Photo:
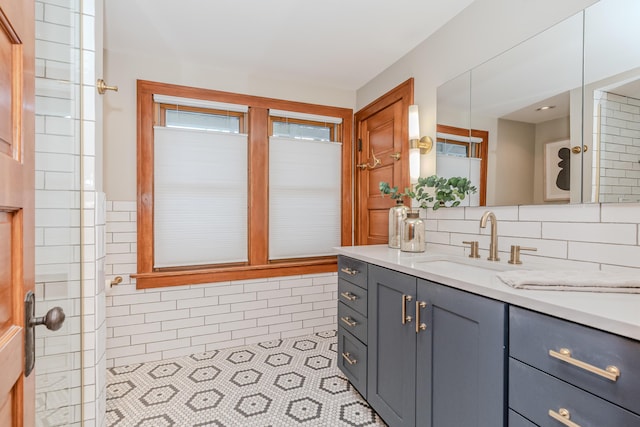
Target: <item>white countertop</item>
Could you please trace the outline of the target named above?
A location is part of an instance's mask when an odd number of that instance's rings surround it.
[[[546,267],[542,264],[537,264],[515,267],[510,265],[504,260],[497,262],[490,262],[483,259],[474,259],[431,250],[421,253],[407,253],[381,245],[336,248],[340,254],[476,294],[579,323],[640,341],[640,294],[579,292],[569,291],[548,291],[513,289],[495,276],[501,270],[520,268],[534,269]]]

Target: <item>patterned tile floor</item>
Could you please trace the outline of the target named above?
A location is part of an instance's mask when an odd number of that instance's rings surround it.
[[[337,340],[335,330],[301,337],[265,342],[253,345],[208,352],[170,360],[111,368],[107,375],[107,425],[111,427],[145,426],[150,427],[174,426],[179,427],[276,427],[291,426],[344,427],[386,426],[336,367]]]

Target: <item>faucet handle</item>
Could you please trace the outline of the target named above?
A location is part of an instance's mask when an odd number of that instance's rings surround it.
[[[464,241],[461,243],[465,244],[470,245],[470,253],[469,257],[472,258],[480,258],[479,251],[479,242],[477,241]]]
[[[537,248],[529,247],[522,247],[518,245],[511,245],[510,260],[507,262],[510,264],[522,264],[522,261],[520,259],[520,251],[537,251]]]

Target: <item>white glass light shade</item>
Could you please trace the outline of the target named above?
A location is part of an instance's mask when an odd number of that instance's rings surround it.
[[[418,105],[410,105],[409,108],[408,125],[409,123],[409,140],[418,139],[420,138],[419,124],[419,120]]]
[[[420,148],[410,148],[409,153],[410,177],[411,183],[416,183],[420,175]]]

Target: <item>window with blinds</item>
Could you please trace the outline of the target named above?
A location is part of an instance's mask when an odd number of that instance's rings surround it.
[[[350,190],[351,110],[180,87],[176,92],[197,94],[193,98],[172,96],[170,85],[139,81],[139,134],[138,147],[139,189],[138,265],[137,284],[141,288],[334,271],[336,266],[334,247],[350,243],[351,200],[343,198]],[[294,107],[287,111],[270,108],[268,103]],[[336,111],[336,116],[317,115],[318,111]],[[161,89],[161,94],[154,93],[153,89]]]

